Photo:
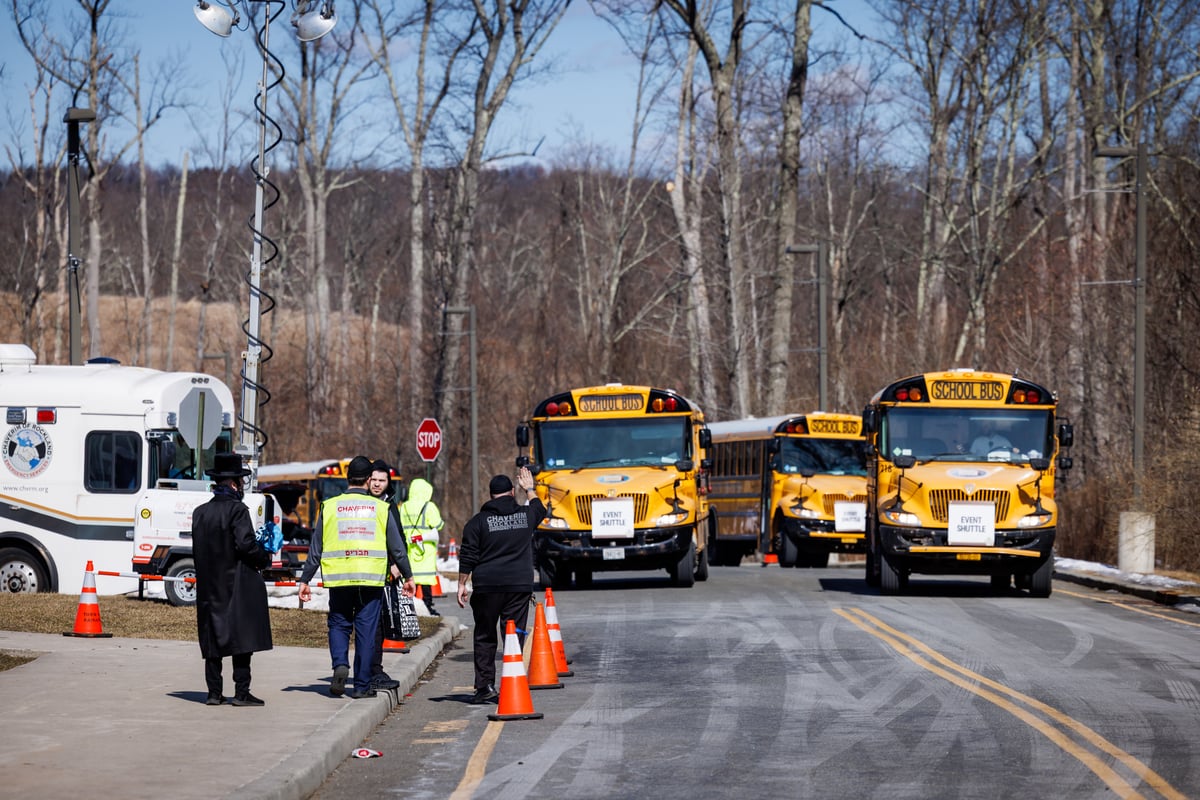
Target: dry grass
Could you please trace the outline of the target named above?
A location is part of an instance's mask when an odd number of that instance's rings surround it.
[[[163,600],[141,600],[125,596],[103,596],[98,599],[103,632],[121,638],[196,640],[196,616],[194,607],[175,607]],[[0,630],[56,634],[73,630],[79,600],[78,596],[61,594],[15,594],[3,592],[0,596]],[[328,646],[325,612],[271,607],[270,611],[273,639],[275,646],[324,648]],[[31,660],[20,654],[0,652],[0,672]],[[420,617],[422,636],[430,635],[440,626],[438,618]]]

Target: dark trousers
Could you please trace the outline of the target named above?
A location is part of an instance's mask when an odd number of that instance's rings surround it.
[[[523,649],[524,633],[527,629],[531,592],[491,593],[475,591],[470,598],[475,627],[473,636],[474,658],[474,687],[477,691],[496,686],[496,655],[499,639],[508,620],[514,620],[520,645]]]
[[[329,588],[328,636],[332,667],[349,666],[349,652],[351,632],[354,638],[354,652],[353,685],[356,692],[363,692],[368,689],[371,676],[371,664],[374,658],[383,590],[381,586],[339,586]]]
[[[235,689],[235,696],[244,696],[249,693],[251,678],[251,653],[243,653],[230,656],[233,667],[233,677]],[[223,695],[222,657],[205,658],[205,675],[208,693]]]
[[[418,584],[417,587],[419,597],[424,601],[431,614],[434,610],[433,601],[434,597],[433,586],[426,584]]]

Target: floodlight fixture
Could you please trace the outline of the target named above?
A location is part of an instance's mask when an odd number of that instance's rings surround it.
[[[217,35],[226,38],[231,35],[232,27],[238,21],[225,9],[202,0],[198,0],[197,4],[194,9],[195,16],[208,30]]]
[[[337,20],[333,0],[324,0],[319,5],[305,0],[300,0],[297,5],[297,13],[293,20],[297,28],[297,38],[301,41],[307,42],[317,40],[331,31],[336,24]]]

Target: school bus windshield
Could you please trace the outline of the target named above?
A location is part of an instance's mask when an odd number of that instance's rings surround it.
[[[577,469],[620,466],[667,466],[690,456],[686,417],[658,417],[639,419],[630,418],[558,421],[538,426],[537,459],[546,469]]]
[[[862,458],[861,444],[860,440],[795,438],[785,437],[780,439],[779,471],[786,473],[806,473],[832,475],[866,476],[866,468]]]
[[[1011,407],[992,409],[964,408],[892,407],[882,419],[880,430],[881,452],[891,458],[902,455],[913,455],[917,460],[990,461],[1027,462],[1031,459],[1050,457],[1054,450],[1052,410],[1046,409],[1030,409]]]

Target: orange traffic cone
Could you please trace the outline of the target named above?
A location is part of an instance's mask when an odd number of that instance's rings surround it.
[[[62,632],[64,636],[92,638],[111,638],[113,634],[103,632],[97,596],[93,562],[89,560],[87,564],[73,631],[69,632]]]
[[[432,586],[432,596],[435,598],[445,597],[441,581],[440,575],[435,574],[435,580]]]
[[[385,651],[392,652],[407,653],[411,651],[404,641],[389,639],[385,637],[382,642],[382,649]]]
[[[535,610],[535,622],[528,678],[529,689],[541,689],[562,688],[564,684],[558,680],[558,673],[545,613],[543,605],[537,602]]]
[[[778,564],[779,560],[777,554],[773,553],[768,553],[763,555],[762,562],[762,566],[764,567],[770,564]]]
[[[523,657],[517,635],[514,620],[507,620],[500,691],[497,712],[488,714],[489,719],[495,721],[529,719],[541,719],[545,715],[534,711],[532,700],[523,662]]]
[[[570,660],[566,655],[552,590],[548,587],[545,591],[546,601],[546,616],[552,649],[555,659],[557,673],[561,677],[569,677],[575,675],[569,666]]]
[[[448,552],[447,559],[456,559],[458,556],[458,547],[455,540],[451,539],[448,546]]]

